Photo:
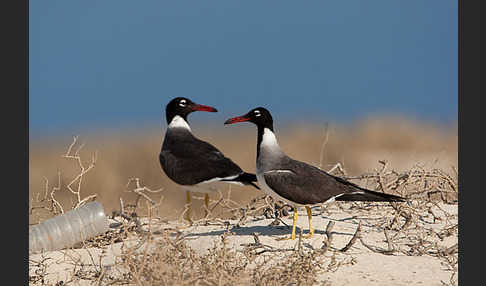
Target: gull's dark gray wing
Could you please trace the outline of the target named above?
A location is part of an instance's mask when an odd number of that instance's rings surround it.
[[[263,176],[267,185],[284,198],[299,204],[313,204],[322,203],[334,197],[336,200],[355,201],[392,201],[401,200],[400,197],[372,191],[362,188],[357,185],[340,178],[327,173],[326,172],[308,164],[287,157],[278,162],[278,168],[265,172]]]
[[[216,148],[210,144],[191,135],[193,134],[172,132],[171,136],[166,136],[159,156],[159,160],[162,167],[167,176],[177,183],[183,185],[192,185],[218,178],[224,181],[229,181],[240,182],[244,184],[252,184],[252,178],[255,182],[257,177],[253,174],[246,173],[236,164],[230,159],[226,157]]]

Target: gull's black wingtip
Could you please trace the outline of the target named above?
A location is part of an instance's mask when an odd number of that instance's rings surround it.
[[[255,182],[257,182],[257,178],[255,174],[243,172],[238,176],[237,177],[230,180],[224,180],[226,181],[230,181],[237,182],[241,183],[245,185],[250,185],[254,187],[259,190],[260,190],[259,186],[254,183]]]
[[[241,178],[241,182],[245,184],[251,185],[257,189],[260,190],[259,186],[254,183],[255,182],[257,182],[257,178],[255,174],[245,172],[245,173],[238,177]]]
[[[408,201],[408,199],[395,195],[384,193],[368,190],[361,190],[357,191],[343,194],[335,198],[338,201],[356,201],[377,202],[404,202]]]
[[[252,182],[247,183],[251,185],[254,187],[259,190],[260,190],[259,186]]]

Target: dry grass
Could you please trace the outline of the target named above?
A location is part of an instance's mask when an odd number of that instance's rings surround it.
[[[317,276],[324,272],[335,271],[344,264],[360,263],[345,252],[358,240],[372,251],[388,255],[398,252],[408,256],[429,255],[441,260],[452,271],[450,281],[441,281],[446,285],[457,285],[457,244],[445,249],[437,241],[458,235],[457,217],[440,208],[438,202],[457,204],[457,127],[448,130],[407,122],[388,120],[386,125],[380,121],[370,121],[357,126],[335,128],[294,129],[279,135],[281,147],[290,155],[347,178],[365,187],[401,195],[413,199],[412,204],[392,204],[388,208],[366,203],[335,203],[341,210],[354,216],[358,211],[362,217],[382,216],[373,221],[373,227],[383,229],[386,247],[376,242],[365,241],[358,229],[347,247],[338,249],[332,245],[332,224],[328,226],[328,240],[324,241],[321,248],[305,248],[300,240],[293,249],[277,249],[260,243],[257,233],[254,242],[240,251],[228,247],[226,242],[231,233],[226,217],[236,220],[235,226],[244,225],[247,218],[257,216],[274,217],[277,225],[279,217],[288,214],[283,208],[278,212],[270,211],[274,203],[259,192],[248,188],[235,187],[212,197],[210,216],[194,223],[219,225],[227,231],[207,254],[200,255],[186,245],[186,239],[178,230],[167,225],[167,221],[181,217],[185,196],[162,174],[157,158],[163,134],[139,134],[133,137],[113,135],[100,139],[90,139],[89,144],[81,149],[74,144],[65,152],[67,142],[45,146],[30,145],[30,223],[38,222],[95,198],[103,204],[107,213],[113,213],[113,218],[120,221],[120,226],[103,235],[74,247],[84,249],[101,249],[107,245],[122,243],[121,253],[109,270],[94,258],[90,265],[79,263],[73,258],[74,270],[70,281],[84,280],[96,285],[324,285],[330,285],[329,281],[318,281]],[[253,132],[237,134],[229,141],[219,134],[195,132],[199,134],[209,134],[204,138],[216,144],[221,150],[248,171],[254,171],[255,143]],[[36,267],[37,271],[29,277],[31,285],[49,285],[43,278],[48,260],[29,261],[30,267]],[[445,226],[438,231],[428,228],[429,221],[443,220]],[[127,242],[135,237],[142,242],[135,245]],[[302,142],[309,148],[297,148]],[[196,214],[202,218],[202,206]],[[196,200],[196,209],[203,203]]]
[[[150,253],[140,252],[136,254],[127,251],[122,257],[123,265],[130,274],[126,282],[141,285],[311,285],[315,283],[319,267],[318,252],[307,252],[299,254],[293,252],[280,256],[277,262],[268,259],[264,260],[258,260],[255,254],[248,252],[242,253],[229,248],[225,242],[229,233],[225,233],[221,238],[221,242],[217,244],[204,255],[199,255],[182,241],[165,236],[153,244],[155,251]]]

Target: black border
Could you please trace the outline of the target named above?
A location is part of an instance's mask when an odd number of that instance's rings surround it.
[[[484,42],[484,10],[480,1],[468,1],[458,0],[458,57],[458,153],[459,179],[459,258],[458,285],[473,285],[482,280],[483,268],[484,238],[483,234],[485,201],[482,197],[484,193],[485,162],[481,153],[485,148],[486,142],[483,138],[485,133],[484,114],[483,110],[485,106],[481,101],[485,96],[484,84],[485,80],[485,65],[484,56],[486,49]]]
[[[1,101],[2,141],[2,159],[6,158],[7,162],[1,161],[4,168],[2,175],[2,229],[2,248],[4,249],[3,258],[7,265],[3,270],[2,280],[5,284],[28,285],[28,226],[29,222],[28,213],[28,198],[29,178],[28,174],[29,160],[29,151],[28,94],[29,90],[28,65],[28,0],[2,2],[2,45],[2,74],[1,78],[2,94]],[[7,283],[14,280],[14,283]]]
[[[28,94],[29,90],[28,63],[28,26],[29,22],[28,15],[28,0],[18,1],[4,1],[1,6],[2,18],[2,59],[1,72],[2,94],[1,101],[2,141],[2,159],[7,158],[6,162],[2,160],[2,165],[5,169],[2,173],[2,229],[2,238],[3,258],[7,265],[4,269],[2,280],[5,284],[28,285],[28,201],[29,178],[28,174],[29,160],[29,133]],[[8,283],[11,279],[14,283]]]

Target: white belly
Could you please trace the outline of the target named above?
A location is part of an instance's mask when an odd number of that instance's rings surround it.
[[[223,191],[224,189],[228,187],[228,184],[235,184],[242,185],[242,184],[238,182],[220,181],[211,181],[209,182],[204,182],[194,185],[181,185],[181,187],[185,190],[193,192],[207,193],[211,193],[219,191]]]

